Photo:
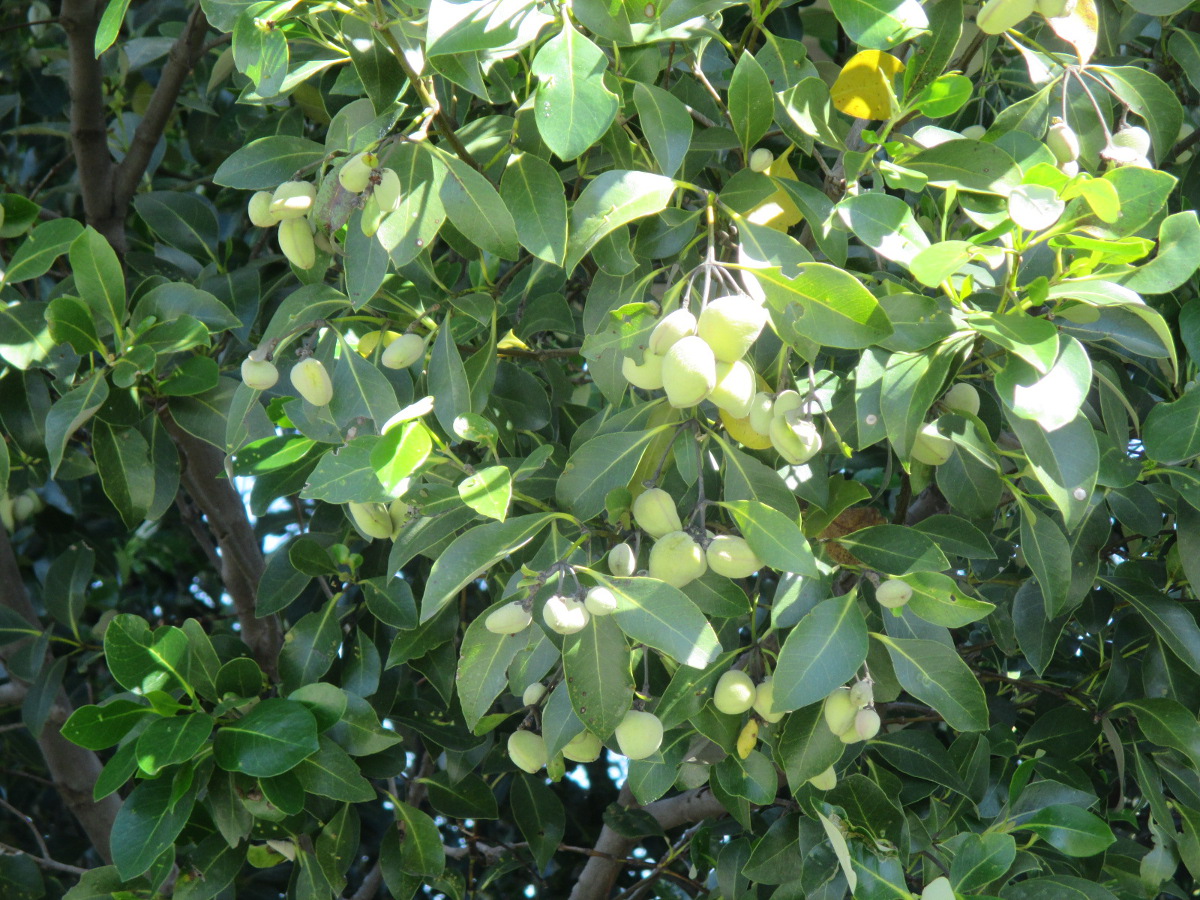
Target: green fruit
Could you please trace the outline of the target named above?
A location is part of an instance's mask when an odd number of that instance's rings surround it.
[[[311,210],[316,198],[316,189],[314,185],[308,182],[298,181],[289,181],[282,184],[274,191],[269,208],[269,213],[280,220],[286,220],[304,217]]]
[[[299,362],[291,369],[290,378],[293,387],[306,402],[318,407],[325,406],[331,401],[333,391],[331,379],[322,363],[314,357],[307,357]]]
[[[419,514],[418,508],[411,506],[402,499],[397,498],[388,505],[389,518],[392,524],[392,538],[394,539],[404,525]]]
[[[268,390],[278,382],[278,370],[271,362],[264,360],[255,360],[252,356],[248,356],[241,364],[241,375],[244,383],[249,387],[255,390]]]
[[[744,671],[731,669],[722,674],[714,689],[713,702],[717,710],[728,715],[739,715],[751,708],[754,703],[756,691],[753,681]]]
[[[861,708],[873,705],[874,701],[872,683],[866,680],[858,680],[850,687],[850,697],[851,701],[856,707]]]
[[[912,458],[922,463],[936,467],[946,463],[954,451],[954,441],[938,432],[936,422],[929,422],[924,425],[917,434],[911,453]]]
[[[540,682],[534,682],[524,689],[522,696],[522,702],[524,706],[534,706],[540,702],[547,692],[545,685]]]
[[[880,732],[881,722],[879,714],[871,707],[857,711],[854,723],[854,729],[859,739],[865,741],[873,738]]]
[[[1135,126],[1127,126],[1112,135],[1112,144],[1117,147],[1123,148],[1133,151],[1137,156],[1146,157],[1151,149],[1151,137],[1145,129]]]
[[[987,129],[983,125],[977,124],[973,124],[964,128],[961,133],[963,138],[973,140],[981,140],[986,134]]]
[[[404,369],[410,367],[424,356],[425,348],[425,342],[419,335],[408,333],[400,336],[387,345],[380,357],[381,365],[391,369]]]
[[[561,595],[554,595],[548,599],[543,609],[543,620],[551,630],[563,635],[576,633],[584,628],[590,619],[590,615],[585,605],[573,597]]]
[[[542,736],[526,730],[521,730],[510,735],[507,742],[507,748],[509,757],[517,767],[530,774],[534,774],[546,765],[548,758],[547,748]]]
[[[718,407],[726,411],[736,418],[744,418],[749,414],[752,402],[755,396],[756,377],[750,366],[741,360],[731,363],[717,362],[716,367],[716,383],[707,398]]]
[[[671,532],[676,532],[682,530],[682,523],[676,510],[673,498],[664,490],[657,488],[649,488],[642,493],[633,501],[632,508],[633,519],[639,527],[653,538],[658,539]]]
[[[628,577],[633,575],[636,570],[636,556],[628,543],[619,543],[610,550],[607,558],[608,566],[611,574],[618,577]],[[670,510],[674,511],[673,503]],[[678,517],[676,513],[676,522],[678,522]]]
[[[823,712],[826,723],[832,733],[840,736],[848,730],[853,728],[858,709],[851,700],[849,688],[839,687],[829,694],[824,702]]]
[[[280,221],[280,217],[270,211],[272,200],[272,193],[267,191],[257,191],[250,199],[248,205],[248,215],[252,224],[260,228],[272,227]]]
[[[1058,163],[1065,163],[1077,160],[1080,153],[1080,145],[1078,137],[1074,130],[1062,120],[1054,122],[1049,128],[1045,138],[1045,143],[1054,155]]]
[[[581,763],[589,763],[598,759],[603,748],[602,742],[597,736],[585,730],[574,737],[562,748],[562,755],[567,759]]]
[[[704,551],[693,538],[684,531],[674,531],[665,535],[657,541],[651,549],[649,560],[649,575],[679,589],[703,575],[707,568]]]
[[[773,696],[774,690],[773,679],[769,677],[758,684],[755,691],[755,697],[753,707],[758,716],[768,723],[775,723],[781,720],[786,713],[775,709]]]
[[[380,207],[373,194],[364,201],[360,223],[361,232],[367,237],[371,237],[375,235],[383,220],[385,213]]]
[[[942,398],[942,402],[947,409],[956,412],[964,413],[974,416],[978,415],[980,407],[980,401],[979,394],[975,387],[965,382],[960,382],[953,385]]]
[[[810,420],[801,417],[798,412],[790,412],[783,416],[777,415],[772,419],[769,432],[773,447],[790,465],[801,465],[807,462],[821,450],[822,439],[816,425]]]
[[[301,269],[311,269],[316,263],[316,248],[307,218],[286,218],[279,223],[277,236],[281,251],[290,262]]]
[[[773,417],[783,417],[791,413],[800,411],[803,407],[803,399],[797,391],[791,389],[780,392],[774,400],[773,407]]]
[[[663,737],[663,727],[661,721],[653,714],[645,711],[629,710],[615,730],[615,736],[621,753],[632,760],[643,759],[655,753],[661,745]]]
[[[649,349],[654,353],[660,356],[664,355],[672,346],[684,337],[695,335],[697,326],[697,319],[687,308],[680,308],[670,313],[661,319],[652,331],[649,340]]]
[[[339,170],[338,179],[343,189],[349,192],[357,194],[363,192],[370,182],[371,171],[378,165],[379,161],[377,154],[365,152],[348,159]]]
[[[837,785],[837,777],[834,768],[831,766],[824,771],[808,780],[811,785],[818,790],[825,791],[832,790]]]
[[[774,155],[768,148],[757,148],[751,154],[749,160],[749,168],[753,171],[759,173],[765,172],[771,165],[774,161]]]
[[[596,616],[606,616],[616,611],[618,604],[616,595],[608,587],[598,586],[590,589],[585,596],[584,605],[590,614]]]
[[[39,496],[30,489],[23,492],[12,499],[12,516],[16,523],[20,523],[30,518],[42,509],[43,505]]]
[[[511,635],[521,632],[531,624],[532,618],[531,614],[520,601],[514,601],[492,611],[485,620],[485,628],[492,633]]]
[[[392,534],[392,522],[386,506],[380,502],[366,503],[349,502],[347,505],[352,519],[361,531],[369,537],[375,539],[389,539]]]
[[[735,579],[748,577],[763,567],[763,563],[745,540],[739,536],[723,535],[713,539],[706,549],[706,561],[709,568],[723,577]]]
[[[662,358],[662,382],[670,405],[677,408],[692,407],[704,400],[716,384],[716,359],[708,343],[700,337],[690,336],[681,339],[672,346]]]
[[[889,579],[881,584],[875,593],[876,599],[884,608],[894,609],[902,607],[912,598],[913,588],[905,582],[897,579]]]
[[[752,400],[748,416],[750,427],[760,435],[769,435],[770,424],[774,414],[775,401],[769,393],[757,392]]]
[[[992,35],[998,35],[1014,27],[1034,12],[1035,0],[988,0],[977,15],[976,24],[980,31]]]
[[[380,173],[380,179],[373,192],[372,197],[378,205],[379,209],[385,214],[393,212],[399,208],[402,198],[401,184],[397,173],[389,168],[383,168]]]
[[[697,335],[709,344],[716,359],[725,362],[734,362],[742,358],[759,335],[766,323],[768,315],[763,305],[746,295],[730,295],[712,300],[702,311],[697,323]]]
[[[643,360],[642,364],[637,364],[632,357],[627,356],[622,359],[622,375],[632,386],[647,390],[660,390],[663,386],[663,358],[647,349],[643,354]]]

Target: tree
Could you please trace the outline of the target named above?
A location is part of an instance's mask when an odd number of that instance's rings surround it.
[[[521,0],[64,2],[6,6],[0,21],[0,179],[0,663],[0,883],[4,897],[130,898],[631,897],[1097,900],[1192,896],[1200,869],[1200,519],[1196,175],[1192,118],[1200,83],[1200,27],[1186,0],[990,0],[979,10],[955,0],[543,3]]]

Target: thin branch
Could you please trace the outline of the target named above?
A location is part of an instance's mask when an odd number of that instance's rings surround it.
[[[0,35],[12,31],[37,26],[53,24],[57,24],[59,20],[55,18],[49,18],[30,21],[21,21],[0,26]]]
[[[0,797],[0,805],[24,823],[33,835],[36,843],[43,857],[50,858],[50,853],[43,837],[30,816],[22,812],[2,797]]]
[[[14,856],[25,856],[44,868],[80,876],[87,874],[89,870],[71,865],[58,862],[47,856],[38,856],[0,842],[0,854]]]

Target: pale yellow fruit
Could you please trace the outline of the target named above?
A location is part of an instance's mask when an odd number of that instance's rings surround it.
[[[821,450],[822,439],[816,425],[810,420],[800,417],[798,413],[789,413],[783,416],[776,415],[772,420],[770,428],[770,437],[775,450],[791,465],[801,465],[807,462]]]
[[[628,543],[619,543],[610,550],[607,559],[609,569],[611,574],[618,577],[628,577],[633,575],[636,570],[636,556]],[[671,509],[674,510],[673,503]]]
[[[304,217],[312,208],[316,198],[316,189],[314,185],[308,182],[298,181],[289,181],[282,184],[274,191],[269,208],[269,212],[280,220],[284,220]]]
[[[507,742],[507,748],[509,757],[517,767],[530,774],[534,774],[546,765],[548,758],[547,748],[542,736],[526,730],[521,730],[510,735]]]
[[[916,437],[911,454],[913,459],[931,466],[939,466],[945,463],[954,452],[954,443],[952,439],[941,434],[938,430],[935,422],[928,422],[920,429]]]
[[[567,635],[576,633],[585,627],[590,619],[590,615],[584,604],[573,597],[561,595],[554,595],[548,599],[543,609],[543,620],[551,630],[563,635]]]
[[[714,689],[713,702],[718,711],[728,715],[739,715],[750,709],[754,704],[756,689],[752,679],[742,670],[731,669],[722,674]]]
[[[834,768],[831,766],[824,771],[808,780],[811,785],[818,790],[825,791],[832,790],[837,785],[837,777]]]
[[[705,555],[699,544],[684,531],[675,531],[665,535],[657,541],[651,549],[649,560],[649,575],[679,589],[703,575],[707,568]]]
[[[980,407],[980,399],[979,394],[975,387],[966,382],[958,382],[951,387],[942,398],[942,402],[947,409],[956,412],[964,413],[974,416],[978,415]]]
[[[248,216],[253,225],[260,228],[272,227],[279,222],[280,217],[271,212],[272,193],[267,191],[257,191],[250,199],[248,203]]]
[[[981,140],[986,134],[987,129],[983,125],[977,124],[973,124],[964,128],[961,133],[963,138],[973,140]]]
[[[765,436],[769,435],[770,424],[774,414],[775,401],[769,392],[757,392],[752,400],[749,415],[749,425],[758,433]]]
[[[375,502],[369,503],[363,503],[349,502],[347,505],[352,519],[362,532],[373,539],[389,539],[392,535],[392,522],[387,508],[384,504]]]
[[[741,360],[731,363],[717,362],[716,367],[716,383],[707,398],[717,407],[728,412],[736,418],[744,418],[748,416],[755,395],[756,377],[750,366]]]
[[[338,180],[344,190],[357,194],[363,192],[369,184],[371,172],[379,163],[378,157],[375,153],[365,152],[348,159],[343,165],[338,174]]]
[[[371,357],[377,348],[381,346],[385,349],[401,336],[399,332],[379,330],[366,333],[360,337],[356,346],[356,350],[362,357],[367,358]]]
[[[397,498],[388,505],[389,518],[392,524],[392,532],[391,536],[394,540],[404,525],[411,519],[419,515],[419,510],[415,507],[411,506],[402,499]]]
[[[307,218],[286,218],[279,223],[277,236],[280,250],[291,263],[301,269],[311,269],[316,263],[316,248]]]
[[[874,700],[871,682],[864,680],[858,680],[850,687],[850,697],[851,701],[856,707],[861,708],[873,705]]]
[[[859,739],[865,741],[874,738],[879,732],[881,725],[881,719],[878,713],[872,708],[858,710],[855,718],[854,729]]]
[[[716,358],[708,343],[698,336],[687,336],[675,343],[662,358],[662,381],[669,403],[676,408],[692,407],[704,400],[716,384]]]
[[[643,360],[641,364],[636,363],[633,357],[627,356],[622,359],[622,375],[633,386],[645,390],[657,390],[663,388],[663,358],[647,349],[643,354]]]
[[[615,736],[621,753],[632,760],[643,759],[655,753],[661,745],[664,731],[661,721],[653,714],[645,711],[629,710],[615,730]]]
[[[772,446],[769,436],[752,428],[750,417],[737,418],[724,410],[719,410],[719,416],[729,436],[746,447],[752,449],[766,449]]]
[[[745,724],[741,730],[736,741],[736,753],[740,759],[746,759],[754,749],[757,743],[760,726],[756,719],[751,718]]]
[[[381,356],[380,361],[383,366],[393,369],[402,369],[407,368],[414,364],[424,356],[425,348],[425,341],[418,335],[409,333],[401,335],[388,345]]]
[[[940,876],[929,883],[925,887],[921,894],[920,900],[956,900],[956,895],[950,882],[946,876]]]
[[[672,346],[684,337],[695,335],[697,326],[697,319],[687,308],[680,308],[663,317],[651,332],[649,343],[649,349],[654,353],[660,356],[664,355]]]
[[[840,736],[853,726],[858,710],[852,702],[850,696],[850,689],[843,687],[836,689],[828,695],[824,703],[823,712],[826,723],[832,733]]]
[[[768,148],[757,148],[751,153],[749,161],[749,168],[753,171],[759,173],[765,172],[771,165],[774,161],[774,155]]]
[[[332,382],[323,364],[314,357],[307,357],[296,364],[290,371],[290,380],[294,388],[303,399],[314,406],[325,406],[331,401],[333,392]]]
[[[1071,178],[1073,178],[1079,174],[1080,170],[1078,162],[1074,161],[1068,161],[1070,162],[1059,163],[1057,167],[1064,174]]]
[[[982,32],[992,35],[998,35],[1014,27],[1034,12],[1035,0],[988,0],[981,9],[976,18],[976,25]]]
[[[697,335],[708,343],[717,359],[726,362],[733,362],[741,359],[760,334],[767,321],[768,313],[763,305],[747,295],[730,295],[712,300],[702,311],[697,324]]]
[[[1112,144],[1117,147],[1124,148],[1133,152],[1140,157],[1146,157],[1151,149],[1151,139],[1149,133],[1143,128],[1135,126],[1127,126],[1112,135]]]
[[[590,614],[596,616],[604,616],[609,615],[616,611],[618,607],[617,597],[612,590],[602,586],[597,586],[590,589],[585,596],[584,605]]]
[[[380,173],[380,179],[373,192],[372,197],[381,211],[385,214],[392,212],[399,208],[402,198],[401,183],[396,172],[389,168],[384,168]]]
[[[902,580],[896,579],[890,579],[880,584],[875,593],[876,599],[885,608],[894,609],[902,607],[909,602],[913,593],[912,587]]]
[[[786,712],[776,710],[774,703],[774,687],[773,678],[768,677],[756,686],[753,707],[758,716],[768,723],[775,723],[781,720]]]
[[[522,696],[522,702],[524,706],[534,706],[540,702],[547,692],[545,685],[540,682],[534,682],[524,689]]]
[[[244,383],[249,387],[255,390],[268,390],[278,382],[278,370],[271,362],[264,360],[256,360],[248,356],[241,364],[241,375]]]
[[[598,759],[603,748],[602,742],[597,736],[585,730],[570,740],[562,749],[562,755],[567,759],[581,763],[589,763]]]
[[[386,213],[381,208],[373,193],[364,201],[360,223],[362,233],[367,237],[373,237],[378,230]]]
[[[748,577],[763,567],[763,563],[742,536],[722,535],[711,540],[706,549],[706,560],[708,567],[716,573],[725,577],[735,579]]]
[[[43,505],[40,497],[33,490],[26,490],[12,499],[12,518],[18,523],[25,521],[41,510]]]
[[[651,537],[658,539],[671,532],[676,532],[682,530],[682,524],[673,499],[666,491],[658,488],[649,488],[642,493],[632,503],[632,513],[636,524]]]
[[[772,408],[772,416],[776,418],[783,417],[801,410],[803,406],[803,399],[797,391],[788,389],[780,392],[774,400]]]
[[[510,635],[516,634],[524,630],[531,624],[532,616],[520,601],[514,601],[492,611],[485,620],[485,628],[492,633]]]
[[[1060,164],[1074,161],[1078,159],[1080,152],[1080,144],[1076,132],[1067,124],[1061,121],[1057,121],[1049,127],[1045,139],[1046,144]]]

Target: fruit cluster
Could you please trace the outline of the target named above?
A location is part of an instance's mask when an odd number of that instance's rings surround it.
[[[309,269],[315,265],[316,253],[312,224],[309,215],[313,208],[317,195],[316,187],[312,183],[301,181],[287,181],[277,187],[274,192],[260,191],[251,196],[248,206],[248,212],[251,223],[260,228],[278,227],[278,240],[281,252],[298,268]]]
[[[851,687],[839,687],[829,694],[824,702],[823,712],[825,721],[830,730],[846,744],[869,740],[877,735],[881,726],[881,720],[873,705],[874,699],[870,680],[857,680]]]

